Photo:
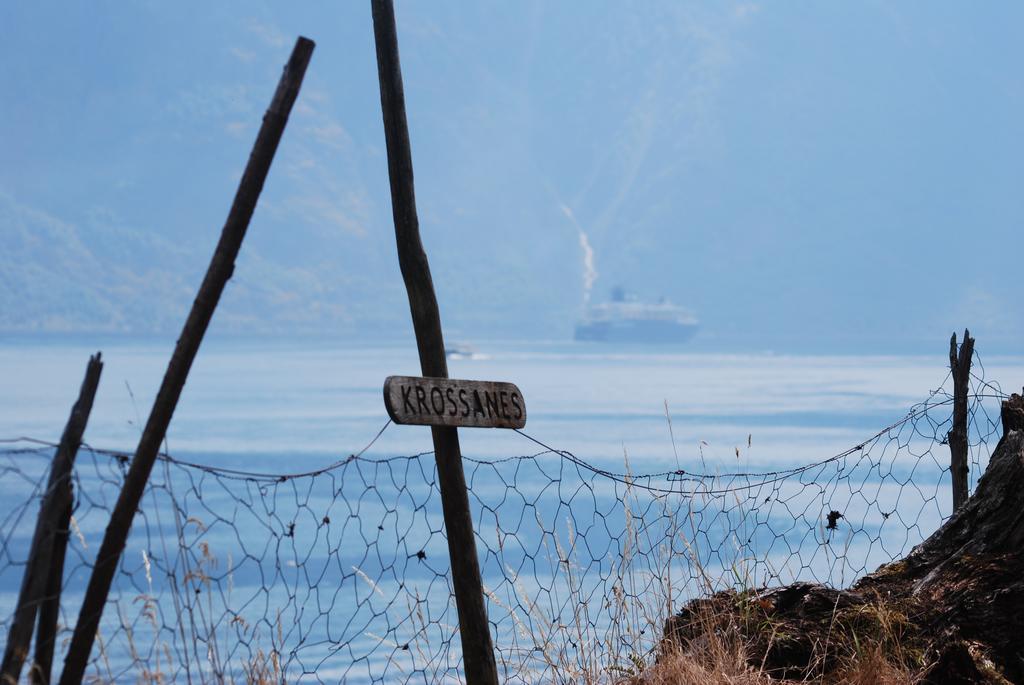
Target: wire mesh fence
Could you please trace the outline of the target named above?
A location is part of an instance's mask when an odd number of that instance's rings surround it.
[[[507,682],[612,681],[649,663],[661,637],[663,621],[690,598],[728,587],[755,587],[804,580],[842,586],[907,552],[936,529],[951,512],[949,453],[945,446],[952,406],[948,380],[896,422],[841,453],[800,467],[750,473],[706,473],[681,470],[641,474],[600,468],[523,432],[533,452],[500,460],[464,459],[500,678]],[[460,646],[433,454],[378,457],[369,447],[318,471],[298,474],[251,473],[192,463],[164,454],[155,469],[122,560],[93,653],[89,676],[100,682],[456,682],[459,678]],[[73,626],[95,554],[130,460],[128,453],[82,447],[74,474],[75,506],[63,587],[59,656]],[[53,447],[48,444],[17,439],[0,445],[0,631],[8,628]],[[998,435],[1000,389],[984,379],[984,367],[976,360],[970,398],[970,446],[973,486]]]

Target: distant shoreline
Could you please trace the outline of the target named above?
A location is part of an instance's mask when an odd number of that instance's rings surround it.
[[[615,353],[662,355],[711,355],[839,357],[940,357],[945,355],[945,341],[894,341],[890,343],[853,341],[828,345],[808,343],[793,345],[783,343],[758,345],[721,343],[699,337],[684,344],[661,344],[585,342],[571,340],[570,334],[561,340],[553,337],[468,336],[455,334],[445,336],[449,342],[468,342],[483,353],[492,348],[538,347],[584,355]],[[382,335],[376,331],[373,335],[335,334],[244,333],[211,331],[204,346],[251,348],[255,346],[328,348],[337,347],[364,349],[368,347],[394,348],[406,346],[416,349],[410,326],[407,334]],[[178,333],[142,333],[30,331],[0,331],[0,347],[27,345],[61,347],[99,347],[115,345],[173,345]],[[986,340],[979,336],[978,346],[987,358],[1024,356],[1024,343],[1017,341]]]

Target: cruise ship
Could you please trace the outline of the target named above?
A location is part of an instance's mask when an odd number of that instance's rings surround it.
[[[575,329],[575,339],[579,341],[596,341],[601,342],[679,344],[690,340],[699,328],[698,321],[691,312],[664,299],[654,303],[641,301],[626,294],[622,288],[614,288],[610,301],[590,306]]]

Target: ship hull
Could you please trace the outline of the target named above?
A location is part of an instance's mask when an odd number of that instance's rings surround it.
[[[574,338],[578,341],[622,343],[667,344],[680,344],[689,341],[695,334],[698,328],[697,324],[684,322],[649,320],[622,320],[610,321],[583,322],[576,326]]]

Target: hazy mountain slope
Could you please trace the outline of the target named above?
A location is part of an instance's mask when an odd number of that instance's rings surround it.
[[[1024,202],[1015,185],[1023,150],[1024,81],[1017,68],[1024,49],[1011,33],[1023,13],[1017,5],[809,6],[680,3],[399,3],[399,22],[422,228],[450,337],[510,335],[568,338],[585,296],[581,230],[594,251],[595,299],[619,283],[646,297],[665,296],[695,309],[703,322],[696,346],[737,348],[917,345],[969,324],[982,339],[1024,340],[1024,317],[1009,273],[1015,272]],[[0,330],[176,332],[208,260],[261,116],[295,33],[311,35],[320,44],[215,326],[236,333],[383,335],[408,331],[408,313],[394,251],[369,8],[349,3],[332,7],[222,4],[198,16],[171,5],[39,7],[9,5],[0,10],[5,91],[18,94],[0,107],[5,153],[0,164]]]

